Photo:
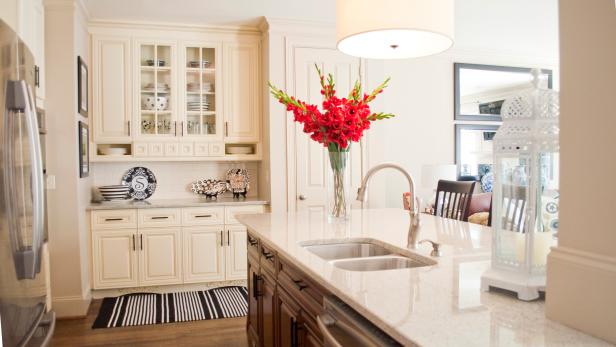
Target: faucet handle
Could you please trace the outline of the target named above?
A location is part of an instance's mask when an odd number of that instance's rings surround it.
[[[428,242],[431,243],[433,249],[432,250],[430,254],[430,255],[434,257],[438,257],[442,256],[440,249],[441,244],[428,239],[424,239],[418,242],[420,244]]]

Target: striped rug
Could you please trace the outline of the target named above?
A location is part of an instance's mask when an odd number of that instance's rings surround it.
[[[247,316],[247,288],[238,286],[230,286],[211,289],[203,291],[181,292],[163,294],[145,293],[128,294],[111,298],[104,298],[98,315],[92,327],[93,329],[144,325],[226,318]]]

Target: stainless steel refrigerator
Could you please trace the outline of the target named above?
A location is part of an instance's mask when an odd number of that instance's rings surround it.
[[[1,342],[2,347],[25,346],[45,346],[49,344],[55,324],[55,313],[46,309],[47,285],[45,277],[41,270],[43,247],[45,240],[45,203],[43,179],[43,165],[35,100],[35,68],[33,56],[27,47],[10,27],[0,20],[0,106],[3,110],[0,114],[0,310]]]

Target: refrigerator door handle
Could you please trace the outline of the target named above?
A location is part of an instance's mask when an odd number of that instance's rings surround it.
[[[30,152],[32,167],[33,214],[33,249],[35,253],[36,261],[36,273],[40,273],[40,264],[41,252],[44,239],[44,214],[45,210],[44,205],[44,184],[42,158],[40,140],[38,133],[38,123],[34,95],[32,88],[27,85],[25,81],[21,81],[22,87],[25,93],[27,92],[30,112],[26,112],[27,127],[29,132],[30,148]]]
[[[50,311],[44,316],[39,325],[39,328],[43,328],[46,330],[44,339],[41,343],[40,347],[46,347],[50,345],[53,334],[55,329],[56,319],[56,315],[54,311]]]

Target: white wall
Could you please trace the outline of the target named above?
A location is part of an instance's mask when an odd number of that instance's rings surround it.
[[[92,164],[92,187],[98,187],[104,185],[120,184],[122,176],[132,167],[137,166],[141,166],[149,168],[155,175],[157,182],[157,187],[155,192],[151,199],[163,199],[194,198],[195,194],[190,191],[191,183],[197,180],[210,178],[217,179],[224,179],[227,170],[233,168],[244,168],[248,170],[251,184],[248,196],[253,197],[257,197],[259,192],[258,187],[259,178],[258,175],[258,164],[254,162],[241,163],[175,162],[171,163],[161,162],[132,162],[128,163],[98,163]]]
[[[72,0],[52,1],[46,1],[45,46],[47,91],[46,110],[48,125],[48,144],[47,152],[48,174],[56,177],[56,188],[47,191],[48,197],[49,245],[51,269],[51,288],[54,310],[61,316],[76,316],[85,314],[90,300],[90,293],[88,231],[85,209],[90,200],[91,178],[79,179],[78,168],[78,120],[89,122],[76,112],[77,96],[77,56],[81,55],[87,63],[89,59],[88,39],[84,15],[77,3]]]
[[[453,63],[458,62],[531,67],[538,66],[555,70],[555,84],[558,84],[558,17],[556,0],[489,1],[475,0],[458,0],[456,4],[455,46],[450,50],[438,55],[415,59],[383,61],[381,79],[389,75],[392,79],[389,88],[383,93],[384,101],[377,110],[396,114],[395,118],[384,121],[371,130],[370,144],[380,143],[381,148],[370,155],[370,166],[385,161],[395,161],[408,169],[419,184],[422,166],[429,164],[454,164],[453,75]],[[401,207],[401,193],[408,190],[407,184],[398,173],[384,173],[376,177],[371,189],[383,189],[386,197],[374,198],[370,206]],[[428,200],[431,189],[420,187],[419,193]],[[369,87],[374,87],[380,80],[373,73]],[[368,70],[376,62],[368,61]]]

